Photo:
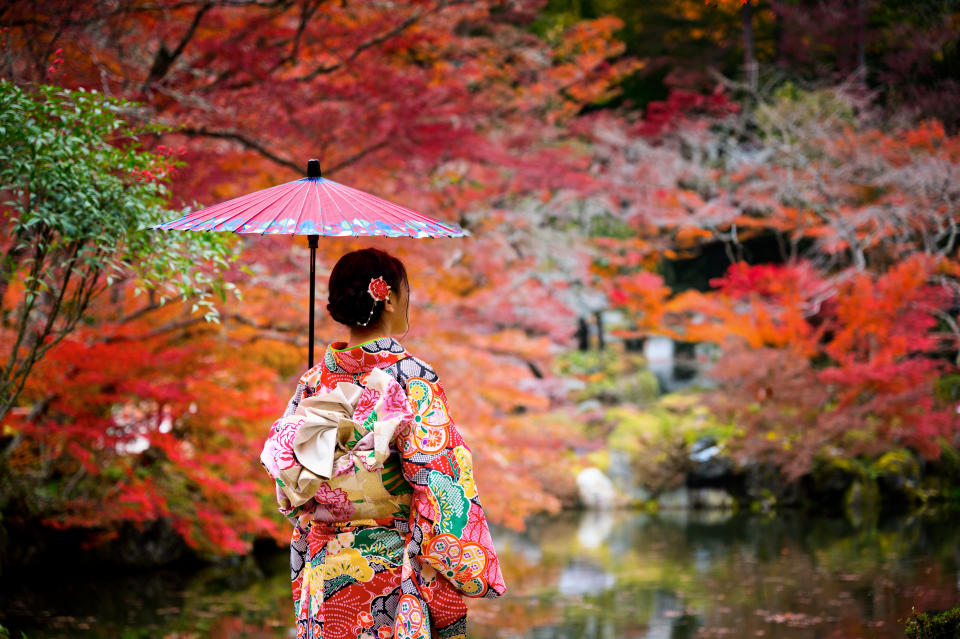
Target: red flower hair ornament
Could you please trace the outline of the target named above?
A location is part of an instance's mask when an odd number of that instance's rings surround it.
[[[371,308],[370,314],[365,322],[359,323],[360,326],[366,326],[370,321],[376,306],[376,302],[381,301],[387,301],[391,286],[380,276],[370,279],[367,291],[374,300],[374,304]]]

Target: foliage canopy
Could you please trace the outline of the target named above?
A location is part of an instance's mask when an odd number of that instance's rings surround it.
[[[159,154],[142,149],[141,136],[161,133],[159,127],[128,122],[136,117],[137,105],[92,91],[71,91],[45,84],[31,92],[4,79],[0,84],[0,223],[3,227],[0,297],[3,301],[3,351],[7,358],[1,380],[0,419],[12,407],[33,365],[79,323],[94,298],[120,279],[135,278],[139,288],[161,291],[161,304],[171,294],[194,299],[194,309],[205,308],[207,320],[218,319],[212,296],[233,287],[215,274],[227,266],[229,238],[212,234],[176,234],[149,232],[145,227],[177,215],[167,208],[167,182],[180,164],[171,150]]]

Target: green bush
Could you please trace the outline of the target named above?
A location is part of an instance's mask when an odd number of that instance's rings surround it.
[[[174,152],[160,145],[155,153],[144,149],[142,138],[151,139],[165,130],[157,125],[137,123],[140,106],[92,91],[71,91],[55,86],[22,87],[0,79],[0,225],[3,229],[0,281],[6,362],[0,369],[0,420],[14,405],[34,365],[84,319],[93,300],[118,282],[130,278],[138,289],[156,291],[160,304],[175,297],[193,301],[192,311],[203,311],[206,320],[218,321],[214,295],[225,301],[228,290],[238,293],[234,284],[222,278],[237,242],[230,234],[150,231],[149,227],[183,214],[168,207],[168,183],[181,163]]]
[[[906,637],[910,639],[960,639],[960,606],[956,606],[951,609],[939,612],[915,612],[908,618],[905,629]]]
[[[556,373],[563,376],[573,376],[579,378],[584,384],[583,389],[574,394],[574,400],[579,401],[595,399],[607,404],[619,404],[624,403],[643,404],[655,400],[659,393],[659,385],[655,375],[649,371],[645,358],[641,354],[626,351],[622,343],[614,342],[607,345],[606,349],[584,351],[572,350],[558,356],[556,363]]]
[[[613,427],[608,437],[609,450],[627,453],[637,483],[655,495],[681,486],[691,467],[690,456],[692,444],[701,438],[713,438],[721,447],[730,437],[734,425],[719,421],[701,402],[699,394],[679,392],[663,396],[654,402],[641,408],[628,405],[613,407],[606,411],[606,421]]]

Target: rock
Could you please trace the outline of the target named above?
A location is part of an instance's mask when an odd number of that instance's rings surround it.
[[[894,506],[908,506],[919,499],[919,494],[921,473],[917,460],[906,450],[887,452],[877,460],[875,465],[879,486],[888,504]]]
[[[578,413],[593,412],[591,411],[602,410],[603,406],[599,400],[595,399],[588,399],[578,403],[576,409]]]
[[[691,501],[689,491],[685,486],[662,493],[657,499],[657,503],[661,509],[687,509],[691,507]]]
[[[717,488],[701,488],[688,491],[689,498],[691,506],[696,509],[723,510],[728,510],[734,508],[734,500],[732,496],[724,490]]]
[[[581,503],[585,508],[602,509],[608,509],[617,506],[619,501],[617,492],[609,478],[599,468],[589,467],[580,471],[577,476],[577,484]]]
[[[761,462],[754,461],[744,464],[742,471],[742,484],[734,494],[741,500],[758,505],[760,510],[767,511],[774,506],[795,505],[801,503],[801,485],[797,482],[791,482],[786,479],[776,466],[768,462]]]
[[[584,548],[595,549],[603,547],[607,541],[614,528],[614,515],[609,509],[586,511],[581,517],[577,534],[578,543]]]
[[[848,520],[855,526],[860,527],[870,523],[875,523],[878,511],[879,494],[876,482],[871,479],[858,479],[851,483],[844,496],[844,509]]]
[[[879,490],[870,470],[860,459],[849,459],[838,456],[818,460],[810,472],[801,479],[807,508],[815,508],[821,512],[839,511],[843,513],[852,524],[859,525],[875,519],[879,505]]]
[[[692,444],[689,456],[692,466],[687,475],[687,485],[691,487],[726,487],[738,481],[735,477],[735,465],[732,459],[722,454],[722,449],[713,437],[701,437]]]
[[[875,503],[876,486],[867,469],[861,461],[837,456],[817,460],[808,474],[802,477],[800,483],[803,489],[805,506],[827,512],[832,511],[836,513],[853,514],[860,517],[864,508],[872,507]]]
[[[720,453],[721,449],[718,445],[713,445],[696,451],[690,454],[690,460],[699,463],[706,463],[710,461]]]

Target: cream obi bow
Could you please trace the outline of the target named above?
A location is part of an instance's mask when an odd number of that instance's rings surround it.
[[[405,393],[393,377],[377,367],[367,375],[366,388],[379,392],[375,405],[362,425],[352,419],[364,387],[348,382],[339,382],[333,390],[319,393],[301,400],[295,413],[276,422],[261,455],[261,460],[293,506],[303,505],[318,491],[322,483],[342,474],[359,470],[373,471],[381,468],[389,453],[389,446],[405,412],[387,404],[388,400],[396,400],[399,392],[405,401]],[[347,445],[356,433],[360,438],[351,449]]]

